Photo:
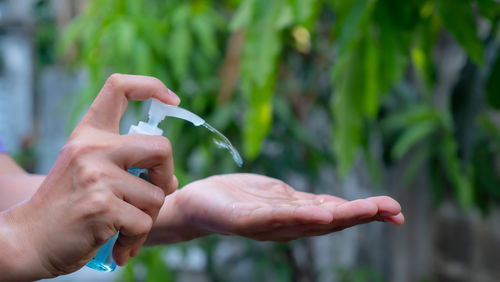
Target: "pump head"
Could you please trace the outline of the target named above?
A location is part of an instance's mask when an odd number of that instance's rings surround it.
[[[205,123],[203,119],[191,112],[185,109],[175,106],[165,104],[153,98],[149,111],[149,120],[147,123],[143,122],[139,122],[138,126],[131,126],[128,134],[137,134],[158,135],[162,135],[163,131],[159,128],[158,129],[158,125],[166,116],[178,118],[188,121],[192,123],[196,126],[199,126]]]
[[[167,116],[172,117],[179,118],[188,121],[192,123],[196,126],[202,125],[205,121],[201,118],[195,114],[187,110],[180,107],[165,104],[153,98],[149,111],[149,124],[156,126]]]

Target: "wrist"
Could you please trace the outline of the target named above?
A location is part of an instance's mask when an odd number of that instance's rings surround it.
[[[2,281],[28,281],[54,277],[46,268],[44,268],[36,249],[33,245],[31,238],[27,235],[35,235],[35,232],[29,232],[21,227],[26,223],[19,214],[24,205],[20,205],[7,211],[0,212],[0,248],[1,252],[0,259],[0,273],[2,273]]]
[[[179,204],[177,200],[177,195],[179,195],[180,190],[179,190],[167,196],[156,220],[146,242],[148,245],[169,244],[187,241],[211,234],[211,232],[202,229],[193,222],[188,215]]]

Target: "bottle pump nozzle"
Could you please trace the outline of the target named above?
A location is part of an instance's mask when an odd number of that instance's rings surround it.
[[[149,119],[147,123],[143,122],[139,122],[138,126],[131,126],[128,134],[139,134],[158,135],[162,135],[163,131],[157,126],[166,116],[178,118],[188,121],[192,123],[196,126],[200,126],[206,122],[201,118],[195,114],[183,108],[171,105],[165,104],[155,99],[153,99],[148,113]]]
[[[159,122],[165,118],[166,116],[179,118],[188,121],[192,123],[196,126],[202,125],[205,121],[201,118],[195,114],[185,109],[176,106],[165,104],[155,99],[152,99],[152,103],[150,107],[149,114],[149,120],[148,124],[156,126]]]

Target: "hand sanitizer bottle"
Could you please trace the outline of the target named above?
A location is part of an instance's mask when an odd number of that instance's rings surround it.
[[[164,131],[157,127],[159,123],[167,116],[176,117],[190,121],[197,126],[205,123],[203,119],[192,113],[182,108],[161,103],[161,102],[153,98],[149,113],[149,121],[146,123],[141,121],[136,125],[132,125],[129,130],[128,134],[162,135]],[[100,271],[111,272],[116,268],[116,264],[113,259],[112,254],[113,247],[118,237],[119,233],[117,233],[104,244],[98,251],[94,258],[86,264],[89,267]],[[136,176],[149,181],[147,169],[137,168],[129,168],[128,172]]]

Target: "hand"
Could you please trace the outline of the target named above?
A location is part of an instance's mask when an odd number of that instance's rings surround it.
[[[255,240],[272,241],[289,241],[305,236],[316,236],[338,231],[356,225],[376,221],[382,221],[400,225],[404,223],[400,205],[390,197],[385,196],[349,201],[329,195],[317,195],[296,191],[282,181],[267,177],[253,174],[230,174],[211,177],[191,183],[168,197],[149,239],[151,243],[159,243],[183,241],[213,233],[244,236]]]
[[[15,258],[11,256],[10,277],[17,281],[50,277],[72,272],[80,268],[93,258],[99,247],[120,230],[120,235],[113,251],[114,260],[120,265],[125,264],[129,257],[136,255],[146,238],[167,194],[172,193],[177,187],[177,180],[173,174],[173,162],[169,140],[161,136],[127,135],[118,135],[119,121],[126,109],[129,100],[143,100],[153,97],[169,104],[178,104],[180,100],[157,79],[150,77],[115,74],[109,78],[86,115],[71,135],[67,143],[61,151],[55,164],[36,193],[26,202],[1,214],[0,220],[2,228],[0,232],[14,255],[22,254]],[[129,167],[145,168],[149,170],[151,184],[126,172]],[[9,279],[8,272],[5,279]]]

